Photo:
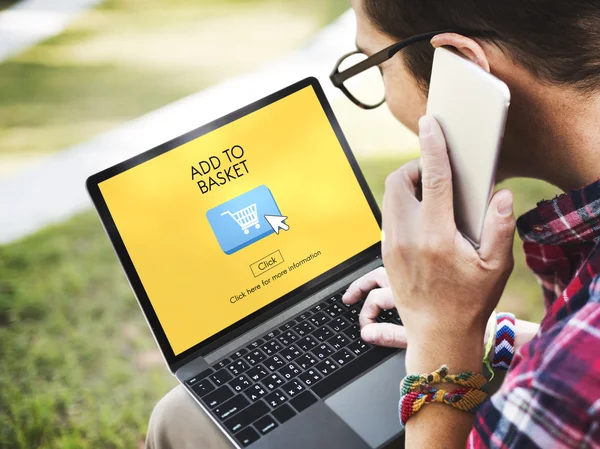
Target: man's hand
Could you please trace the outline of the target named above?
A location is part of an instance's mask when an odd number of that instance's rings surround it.
[[[512,247],[515,225],[512,207],[512,194],[506,190],[496,193],[491,199],[485,219],[480,248],[476,250],[456,229],[453,210],[452,173],[443,134],[437,122],[431,117],[421,117],[420,130],[422,172],[420,176],[417,162],[407,164],[387,177],[383,208],[383,259],[396,306],[404,324],[408,343],[406,359],[407,372],[412,374],[430,372],[447,363],[452,374],[464,371],[480,372],[483,350],[481,343],[488,318],[497,304],[513,266]],[[463,447],[472,424],[472,416],[444,406],[429,405],[407,423],[406,447],[431,447],[443,440],[447,447]],[[420,183],[422,201],[416,197]],[[436,425],[441,421],[445,422],[444,426]]]
[[[421,117],[420,126],[422,174],[420,180],[418,165],[414,160],[387,177],[383,209],[383,258],[397,308],[403,320],[409,344],[409,350],[437,345],[440,350],[439,359],[409,367],[409,371],[436,369],[443,363],[449,363],[450,352],[469,350],[469,345],[480,347],[488,318],[497,304],[513,266],[512,245],[514,236],[515,224],[512,208],[512,194],[506,190],[496,193],[491,200],[485,220],[480,250],[476,250],[456,229],[453,210],[452,176],[444,138],[438,123],[431,117]],[[421,180],[422,202],[415,196]],[[466,369],[462,366],[450,366],[451,370]],[[481,357],[475,362],[480,365]]]
[[[406,334],[403,326],[390,323],[376,323],[376,318],[382,310],[395,309],[394,300],[384,267],[380,267],[356,280],[349,287],[342,299],[347,304],[354,304],[366,297],[359,316],[359,321],[361,328],[361,336],[364,341],[381,346],[400,348],[406,348]]]

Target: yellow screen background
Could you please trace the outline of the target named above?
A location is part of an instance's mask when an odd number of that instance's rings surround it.
[[[380,240],[380,229],[312,87],[307,87],[283,99],[100,183],[99,187],[139,276],[175,354],[179,354],[376,243]],[[283,215],[288,216],[289,231],[271,235],[231,255],[226,255],[221,249],[206,217],[208,210],[260,185],[266,185],[271,191]],[[244,147],[248,173],[203,195],[192,178],[191,167],[235,145]],[[261,279],[272,275],[319,250],[321,255],[232,305],[231,296],[261,283]],[[286,262],[256,278],[250,269],[252,263],[279,249]]]

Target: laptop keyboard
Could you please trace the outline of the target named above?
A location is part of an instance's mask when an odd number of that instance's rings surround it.
[[[248,446],[277,427],[389,356],[397,350],[370,345],[361,340],[358,317],[364,301],[354,305],[345,305],[341,300],[344,290],[321,302],[243,348],[216,363],[210,368],[185,382],[242,447]],[[380,315],[377,321],[402,324],[396,310],[385,310]]]

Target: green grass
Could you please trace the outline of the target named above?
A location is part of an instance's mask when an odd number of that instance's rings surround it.
[[[278,0],[107,0],[100,6],[83,14],[62,34],[46,41],[2,63],[0,73],[0,154],[48,153],[70,146],[224,79],[257,67],[304,43],[313,33],[348,7],[346,0],[308,0],[301,2]]]
[[[0,446],[13,448],[132,447],[143,437],[152,403],[173,384],[163,363],[143,365],[144,355],[155,348],[138,308],[96,216],[87,213],[59,226],[47,229],[25,240],[0,248],[0,389]]]
[[[0,396],[0,447],[23,448],[130,448],[143,439],[149,415],[154,403],[175,384],[163,363],[156,359],[155,346],[122,271],[95,214],[88,212],[60,225],[49,228],[23,240],[0,248]],[[516,312],[519,317],[534,320],[541,318],[542,303],[536,282],[524,265],[518,242],[515,249],[517,264],[503,300],[502,309]],[[555,189],[535,181],[515,180],[506,184],[515,192],[517,213],[532,207],[538,199],[553,197]],[[377,198],[381,198],[385,176],[402,163],[404,159],[373,159],[361,162],[363,169]]]

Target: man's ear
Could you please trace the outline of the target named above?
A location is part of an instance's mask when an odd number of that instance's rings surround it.
[[[445,46],[450,46],[467,58],[488,72],[490,72],[490,66],[486,55],[479,43],[472,39],[456,33],[444,33],[434,36],[430,41],[434,48]]]

